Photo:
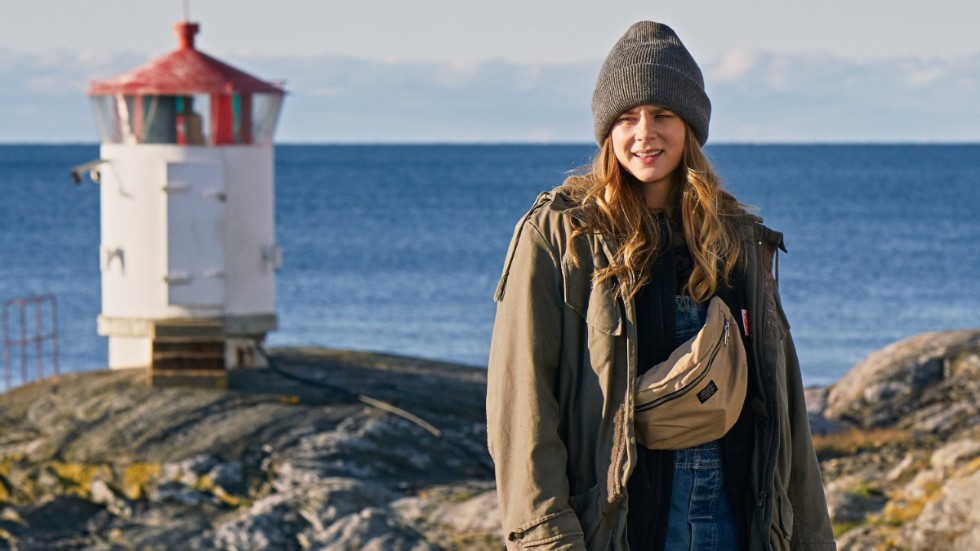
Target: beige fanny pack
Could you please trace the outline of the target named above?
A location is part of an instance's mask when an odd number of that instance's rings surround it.
[[[648,449],[672,450],[689,448],[721,438],[733,426],[740,415],[746,394],[748,369],[745,349],[742,343],[737,323],[723,300],[715,296],[709,303],[706,322],[698,334],[675,350],[667,360],[651,368],[639,378],[635,411],[635,424],[637,440]]]

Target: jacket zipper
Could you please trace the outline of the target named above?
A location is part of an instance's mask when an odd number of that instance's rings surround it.
[[[716,343],[705,368],[693,381],[681,388],[653,401],[638,405],[635,412],[642,412],[656,407],[683,395],[699,384],[710,372],[713,362],[717,355],[723,345],[727,346],[730,327],[730,321],[726,318],[724,324],[722,338]]]

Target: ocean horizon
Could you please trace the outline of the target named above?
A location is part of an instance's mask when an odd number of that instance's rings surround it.
[[[387,146],[397,147],[401,146],[418,147],[444,146],[451,147],[512,146],[526,146],[530,147],[547,146],[595,147],[593,142],[577,141],[516,141],[500,140],[476,141],[382,141],[372,140],[370,141],[346,141],[342,142],[322,141],[276,141],[274,147],[313,146],[338,147]],[[908,140],[886,141],[877,140],[859,141],[828,141],[814,140],[812,141],[729,141],[711,142],[706,148],[736,146],[787,146],[791,147],[828,146],[888,146],[980,146],[980,141],[934,140]],[[0,147],[99,147],[100,143],[96,141],[57,141],[17,142],[0,140]]]
[[[355,144],[276,144],[277,238],[285,260],[276,282],[280,329],[269,335],[269,346],[315,346],[394,353],[484,367],[494,311],[492,295],[514,225],[539,192],[558,185],[569,171],[589,163],[594,144],[469,143]],[[830,384],[873,350],[925,331],[980,327],[980,215],[980,145],[971,143],[779,144],[709,144],[707,151],[728,187],[744,202],[757,207],[769,226],[784,233],[789,253],[779,255],[780,287],[807,384]],[[91,184],[71,185],[69,167],[98,157],[98,144],[0,144],[0,301],[35,294],[54,294],[58,299],[62,371],[78,371],[105,367],[107,342],[94,331],[100,303],[98,190]]]

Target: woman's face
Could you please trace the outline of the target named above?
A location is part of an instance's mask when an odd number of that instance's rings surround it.
[[[613,125],[610,134],[615,155],[620,164],[640,182],[654,184],[666,183],[669,187],[671,175],[680,164],[683,156],[686,133],[686,125],[680,117],[667,109],[653,105],[642,105],[623,112]]]

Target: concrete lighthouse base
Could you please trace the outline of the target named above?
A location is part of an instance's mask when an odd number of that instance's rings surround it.
[[[206,318],[174,318],[155,320],[100,316],[98,322],[99,333],[109,337],[109,365],[110,369],[146,368],[149,382],[154,386],[193,386],[213,388],[226,387],[228,369],[265,366],[264,356],[258,350],[267,332],[274,330],[277,324],[276,315],[255,315]]]

